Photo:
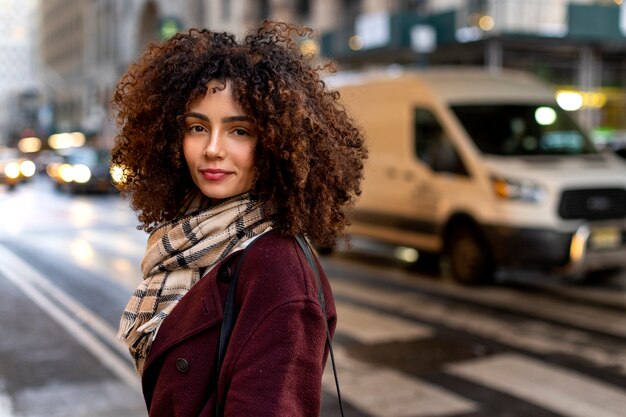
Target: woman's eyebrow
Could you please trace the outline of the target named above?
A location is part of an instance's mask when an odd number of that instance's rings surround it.
[[[243,122],[252,122],[252,118],[248,116],[244,115],[239,115],[235,116],[231,116],[222,118],[221,121],[222,123]],[[210,121],[209,117],[201,113],[195,112],[187,112],[184,117],[187,118],[196,118],[207,122],[211,122]]]
[[[189,112],[184,115],[185,118],[196,118],[205,121],[209,122],[210,121],[208,117],[205,115],[201,113],[193,112]]]
[[[238,116],[233,116],[222,118],[222,123],[241,122],[251,122],[252,118],[248,116],[242,115]]]

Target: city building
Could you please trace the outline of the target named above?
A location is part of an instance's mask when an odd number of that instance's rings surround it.
[[[85,18],[91,2],[87,0],[48,0],[40,2],[40,25],[41,77],[45,87],[45,96],[47,101],[51,106],[54,116],[55,130],[63,130],[78,129],[86,111],[87,93],[85,63],[88,38],[87,22]]]
[[[10,145],[13,137],[20,134],[21,130],[27,129],[36,117],[38,102],[33,99],[38,89],[37,80],[36,43],[31,34],[37,30],[35,15],[37,4],[37,0],[0,0],[0,31],[3,35],[0,39],[0,145]]]
[[[50,0],[42,3],[40,10],[42,76],[45,82],[46,97],[53,114],[54,125],[53,130],[58,132],[79,130],[86,133],[96,145],[111,146],[114,135],[114,125],[109,109],[109,105],[117,80],[127,67],[150,42],[166,38],[190,25],[201,25],[204,1],[173,2],[164,0]]]
[[[58,129],[108,130],[111,137],[114,128],[107,111],[118,78],[149,42],[167,38],[177,32],[192,27],[205,27],[242,34],[249,27],[265,19],[283,20],[310,26],[316,30],[316,46],[321,54],[336,61],[340,70],[397,65],[416,67],[435,65],[472,65],[494,70],[507,67],[533,72],[559,89],[572,92],[581,96],[581,109],[575,115],[585,126],[596,131],[606,128],[616,131],[626,131],[626,119],[621,117],[626,109],[626,7],[621,0],[236,0],[70,0],[49,0],[41,3],[42,27],[42,71],[47,97],[53,105],[55,125]]]
[[[584,126],[597,132],[606,129],[626,131],[626,121],[623,117],[626,106],[626,5],[622,0],[430,0],[426,1],[397,1],[393,7],[383,7],[383,2],[373,2],[379,6],[366,11],[362,6],[352,20],[322,34],[322,51],[342,64],[342,68],[361,68],[373,65],[399,64],[409,66],[442,65],[464,65],[481,66],[496,71],[501,68],[515,68],[533,73],[560,89],[580,96],[581,109],[575,115]]]

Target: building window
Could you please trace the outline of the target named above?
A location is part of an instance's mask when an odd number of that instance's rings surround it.
[[[467,21],[465,26],[478,26],[480,20],[487,12],[487,4],[486,0],[468,0],[466,4],[466,16]]]
[[[141,49],[150,42],[157,40],[158,32],[158,11],[155,2],[151,1],[146,4],[142,13],[140,24],[140,43]]]
[[[467,0],[466,6],[469,13],[485,13],[487,7],[486,0]]]
[[[197,22],[196,24],[199,26],[206,26],[204,22],[205,22],[205,4],[204,0],[196,0],[195,5],[195,11]]]
[[[222,19],[229,21],[231,17],[231,15],[230,0],[222,0],[221,5]]]
[[[351,16],[355,16],[359,13],[361,4],[360,6],[361,1],[359,0],[343,0],[343,8],[346,15]]]
[[[354,27],[354,23],[357,17],[361,10],[361,0],[342,0],[343,12],[344,29],[351,33]]]
[[[310,1],[308,0],[296,0],[296,13],[298,18],[303,21],[308,20],[310,16]]]
[[[260,0],[259,3],[259,17],[261,20],[270,18],[270,1],[268,0]]]
[[[410,11],[425,12],[427,7],[427,0],[400,0],[399,5],[399,11]]]

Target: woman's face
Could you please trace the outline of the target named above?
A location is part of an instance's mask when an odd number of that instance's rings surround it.
[[[230,82],[210,81],[205,96],[191,103],[184,119],[183,153],[193,181],[204,195],[215,201],[241,194],[251,189],[255,173],[254,156],[257,138],[253,120],[243,112],[232,96],[232,87]]]

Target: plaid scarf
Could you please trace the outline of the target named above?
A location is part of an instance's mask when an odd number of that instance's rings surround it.
[[[186,209],[189,214],[167,223],[154,230],[148,238],[147,249],[141,264],[144,280],[137,288],[128,303],[121,318],[118,335],[128,346],[139,374],[143,373],[143,364],[160,325],[180,300],[202,276],[200,271],[213,267],[244,242],[261,233],[272,225],[271,216],[273,212],[271,205],[262,203],[253,199],[247,193],[221,202],[213,207],[203,208],[203,195],[196,197]]]

